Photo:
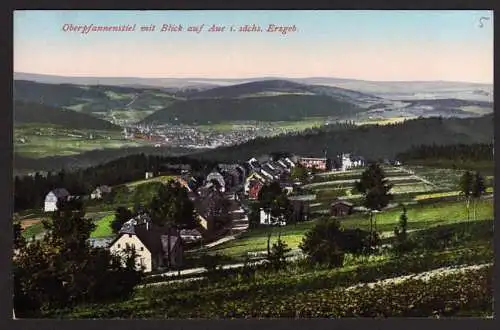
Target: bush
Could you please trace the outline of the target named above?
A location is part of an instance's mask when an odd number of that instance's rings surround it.
[[[342,267],[344,259],[343,242],[343,234],[338,221],[334,219],[322,219],[318,224],[305,234],[305,236],[299,247],[313,262],[328,264],[333,267]]]
[[[306,234],[300,247],[305,254],[307,254],[310,260],[319,263],[325,263],[335,267],[339,267],[343,265],[345,253],[351,253],[355,255],[370,254],[375,251],[376,246],[381,242],[378,234],[374,232],[373,233],[359,229],[342,229],[338,221],[334,219],[330,219],[324,218],[319,221],[317,225]]]

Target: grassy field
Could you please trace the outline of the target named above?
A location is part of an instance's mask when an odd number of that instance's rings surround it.
[[[15,125],[14,130],[14,152],[23,156],[35,158],[58,155],[73,155],[92,150],[99,149],[129,147],[134,147],[148,145],[148,142],[137,140],[124,140],[120,132],[114,131],[104,131],[84,130],[68,129],[51,125],[31,124]]]
[[[148,202],[150,197],[155,193],[148,187],[150,183],[157,182],[167,183],[174,176],[161,176],[145,180],[141,180],[132,182],[126,185],[133,190],[139,186],[144,185],[141,198],[137,199],[135,195],[135,191],[126,194],[127,199],[112,203],[100,203],[96,205],[88,205],[85,207],[86,213],[86,217],[94,219],[95,223],[97,227],[91,236],[93,238],[108,237],[112,235],[111,229],[108,224],[113,220],[115,209],[120,206],[125,206],[131,208],[136,201],[143,202]],[[23,230],[23,237],[28,238],[41,234],[44,230],[40,220],[45,218],[48,219],[51,217],[51,213],[45,213],[39,210],[27,210],[21,214],[17,214],[15,218],[31,225]]]
[[[306,222],[280,228],[261,228],[253,229],[242,235],[239,239],[222,244],[209,250],[212,252],[217,252],[232,257],[241,258],[248,252],[262,251],[266,250],[267,244],[267,234],[272,231],[272,241],[277,239],[278,233],[281,232],[281,238],[292,248],[297,248],[306,232],[316,224],[315,220]],[[408,205],[408,229],[420,229],[445,224],[465,221],[467,218],[466,208],[462,201],[453,201],[449,202],[440,202],[429,204]],[[377,226],[377,230],[381,232],[392,232],[399,219],[402,210],[398,208],[382,212],[376,215],[375,220]],[[341,220],[341,223],[344,228],[356,228],[369,229],[370,225],[368,214],[354,214]],[[493,201],[490,199],[479,201],[477,208],[477,220],[493,219]]]
[[[176,178],[178,177],[174,176],[168,175],[166,176],[161,176],[155,177],[148,179],[138,181],[130,182],[132,183],[127,183],[125,186],[132,189],[135,188],[140,185],[146,183],[156,182],[167,183],[167,182]]]
[[[104,237],[111,236],[111,230],[109,227],[110,222],[114,216],[114,212],[118,205],[109,205],[105,204],[103,205],[95,206],[91,208],[86,208],[86,212],[85,217],[94,220],[97,227],[91,236],[94,237]],[[20,223],[27,222],[31,222],[31,225],[25,228],[22,233],[23,237],[30,239],[34,236],[41,234],[44,230],[41,220],[44,219],[50,220],[52,216],[50,212],[48,213],[40,212],[40,215],[30,215],[26,218],[22,219]]]
[[[274,122],[252,123],[230,122],[219,123],[207,125],[199,125],[195,127],[203,131],[220,132],[227,132],[244,129],[247,129],[259,126],[263,126],[280,130],[293,131],[302,131],[309,128],[318,127],[324,125],[325,121],[325,118],[310,118],[300,121],[292,121]]]
[[[92,232],[91,237],[92,238],[97,238],[108,237],[112,235],[110,224],[114,219],[115,215],[113,213],[103,217],[95,222],[96,226],[96,229]]]

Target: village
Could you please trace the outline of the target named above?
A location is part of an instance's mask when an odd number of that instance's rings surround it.
[[[278,124],[266,123],[249,122],[228,124],[222,129],[218,129],[216,125],[201,126],[193,125],[170,124],[152,125],[133,124],[124,128],[122,132],[122,137],[126,140],[139,140],[149,142],[156,147],[168,146],[192,148],[214,148],[222,146],[227,146],[239,144],[248,141],[257,137],[266,137],[286,133],[292,130],[285,127],[280,127]]]
[[[343,172],[365,166],[365,159],[345,153],[332,159],[325,157],[307,157],[291,156],[274,159],[268,156],[253,158],[242,164],[218,164],[214,170],[208,173],[202,183],[192,176],[190,166],[185,164],[167,166],[169,173],[174,173],[169,180],[178,182],[187,190],[189,199],[193,202],[196,220],[198,224],[197,228],[174,230],[153,225],[146,209],[125,222],[115,237],[102,239],[89,239],[90,243],[96,247],[105,247],[117,255],[130,248],[135,249],[138,255],[138,267],[147,273],[184,269],[183,261],[185,253],[189,253],[189,249],[199,250],[205,248],[211,248],[235,239],[248,230],[250,205],[256,202],[263,187],[272,183],[278,183],[290,202],[292,209],[291,219],[296,223],[310,220],[310,206],[315,196],[303,191],[302,187],[314,177],[314,173]],[[111,193],[113,188],[106,185],[102,185],[95,188],[89,196],[74,196],[65,188],[54,189],[46,195],[43,211],[47,213],[56,211],[59,202],[74,199],[87,199],[97,203]],[[341,217],[352,213],[356,209],[352,203],[339,199],[331,202],[331,216]],[[286,221],[273,218],[268,211],[260,208],[257,226],[286,225]],[[145,172],[143,183],[153,182],[166,173]],[[297,168],[303,169],[303,174],[298,174]]]

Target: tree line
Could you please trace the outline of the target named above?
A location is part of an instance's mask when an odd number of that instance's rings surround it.
[[[386,158],[392,159],[416,145],[430,145],[434,144],[443,146],[459,144],[490,143],[493,138],[493,118],[491,114],[478,118],[423,118],[385,125],[367,125],[352,127],[349,123],[335,124],[310,129],[300,132],[269,137],[259,137],[239,145],[219,148],[202,152],[192,156],[223,161],[245,160],[255,155],[269,154],[275,151],[288,152],[300,155],[317,157],[323,155],[326,148],[329,155],[336,155],[342,153],[350,153],[361,155],[367,159],[378,160]]]
[[[438,145],[437,144],[413,146],[408,151],[398,154],[397,158],[402,161],[405,162],[413,160],[439,159],[466,161],[470,160],[479,161],[485,160],[488,161],[493,161],[493,143],[475,143],[471,144]]]
[[[16,176],[14,179],[14,211],[16,212],[28,209],[42,208],[45,196],[48,192],[56,188],[65,188],[69,191],[71,195],[89,195],[97,186],[104,185],[113,186],[144,179],[146,171],[161,173],[164,169],[164,164],[189,164],[192,169],[193,175],[202,175],[213,168],[217,163],[207,161],[194,159],[186,157],[167,157],[139,154],[120,158],[104,164],[74,171],[70,171],[62,170],[58,172],[49,172],[45,175],[38,172],[31,176]]]

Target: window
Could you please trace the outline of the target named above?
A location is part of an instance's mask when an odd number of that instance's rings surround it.
[[[141,246],[140,249],[140,251],[144,251],[144,247]]]
[[[140,258],[140,264],[141,266],[145,266],[145,258]]]
[[[130,247],[129,243],[126,243],[126,249],[129,249]]]
[[[119,244],[117,244],[117,248],[121,248],[121,245]]]

